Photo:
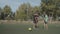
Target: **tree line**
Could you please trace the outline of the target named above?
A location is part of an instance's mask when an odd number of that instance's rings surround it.
[[[17,19],[21,20],[34,19],[32,18],[34,13],[37,12],[39,13],[39,16],[43,15],[44,12],[48,14],[47,15],[50,17],[53,17],[54,20],[57,19],[55,18],[60,16],[60,0],[41,0],[41,2],[39,6],[36,6],[32,7],[30,3],[24,3],[19,6],[17,10],[16,8],[16,12],[13,13],[11,7],[7,5],[5,5],[2,9],[0,6],[0,19],[7,20],[5,19],[9,20],[12,19],[19,20]]]

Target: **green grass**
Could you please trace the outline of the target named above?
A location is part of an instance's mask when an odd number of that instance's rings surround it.
[[[43,24],[39,24],[39,30],[34,30],[32,27],[32,24],[0,24],[0,34],[60,34],[60,24],[48,24],[49,28],[48,30],[44,30],[43,28]],[[32,29],[32,31],[28,31],[28,28],[31,27]]]

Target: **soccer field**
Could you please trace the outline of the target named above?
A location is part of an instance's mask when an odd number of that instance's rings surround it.
[[[38,30],[34,30],[32,27],[32,24],[0,24],[0,34],[60,34],[60,24],[48,24],[49,28],[48,30],[44,30],[43,28],[43,24],[39,24],[39,29]],[[32,31],[28,31],[29,26],[30,27],[32,28]]]

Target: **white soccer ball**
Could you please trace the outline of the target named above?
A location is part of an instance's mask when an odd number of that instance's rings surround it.
[[[33,28],[28,28],[29,31],[33,30],[31,29]]]

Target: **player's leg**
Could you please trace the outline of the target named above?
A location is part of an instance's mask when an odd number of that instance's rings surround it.
[[[38,25],[35,20],[33,26],[34,29],[38,27]]]
[[[45,24],[47,30],[48,30],[48,26],[49,25]]]
[[[35,30],[35,16],[33,19],[33,27]]]
[[[38,28],[38,19],[36,19],[35,22],[35,28]]]
[[[45,28],[45,22],[44,24],[44,30]]]
[[[33,29],[34,28],[38,28],[38,21],[37,17],[34,21]]]
[[[36,28],[38,28],[38,24],[36,22],[35,27]]]
[[[47,22],[44,22],[44,29],[47,29],[48,31],[48,27]]]

